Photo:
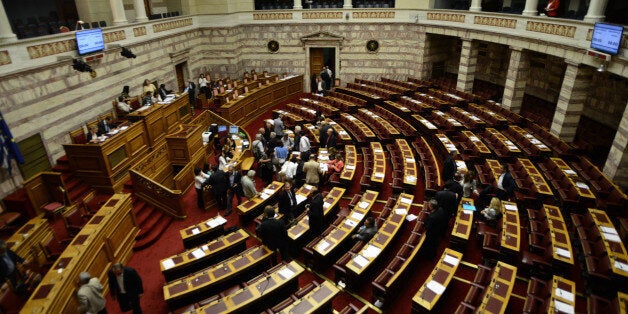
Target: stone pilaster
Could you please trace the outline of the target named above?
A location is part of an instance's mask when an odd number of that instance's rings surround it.
[[[588,8],[587,13],[584,18],[584,22],[595,22],[604,21],[605,17],[605,11],[608,1],[609,0],[591,0]]]
[[[538,15],[537,6],[538,8],[538,0],[526,0],[524,10],[522,13],[522,15],[529,16],[534,16]]]
[[[525,88],[529,74],[529,62],[527,54],[517,47],[511,47],[511,52],[504,90],[502,104],[511,111],[517,113],[521,112],[522,101],[524,96]]]
[[[419,57],[417,61],[417,64],[419,67],[416,72],[417,74],[417,78],[421,79],[426,80],[430,79],[432,67],[432,61],[430,57],[430,42],[426,33],[421,31],[418,35],[419,39],[417,43],[417,49]]]
[[[134,3],[135,12],[136,16],[135,22],[143,22],[148,21],[148,20],[145,7],[144,0],[135,0]]]
[[[299,9],[297,10],[303,9],[302,4],[302,0],[294,0],[293,3],[293,9]]]
[[[12,31],[12,29],[10,23],[6,14],[6,12],[2,3],[0,3],[0,43],[10,42],[15,41],[17,41],[17,36]]]
[[[584,104],[587,95],[587,91],[590,87],[591,77],[591,69],[584,66],[579,66],[578,63],[566,60],[567,64],[556,109],[551,126],[551,132],[556,135],[561,139],[571,143],[574,139],[580,118],[583,112]]]
[[[471,3],[469,10],[472,11],[482,11],[481,2],[481,0],[472,0]]]
[[[472,92],[476,68],[478,51],[477,46],[477,42],[467,39],[462,39],[461,55],[458,74],[457,80],[457,84],[456,88],[461,91],[468,92]]]
[[[352,4],[352,0],[344,0],[343,7],[345,9],[349,9],[353,8]]]
[[[628,187],[628,105],[624,108],[624,112],[617,131],[612,145],[609,152],[603,171],[610,179],[620,186],[624,188]]]
[[[128,23],[128,21],[126,17],[122,0],[109,0],[109,2],[113,18],[113,25],[123,25]]]

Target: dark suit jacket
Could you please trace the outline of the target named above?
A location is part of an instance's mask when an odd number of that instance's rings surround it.
[[[438,206],[442,208],[450,215],[455,215],[457,211],[458,202],[455,193],[451,191],[447,190],[443,190],[436,193],[435,197],[438,203]]]
[[[5,262],[3,258],[0,256],[0,283],[4,283],[7,279],[7,276],[9,276],[8,270],[8,266]],[[17,270],[17,264],[21,264],[25,261],[24,260],[14,252],[11,250],[7,248],[6,252],[15,265],[15,269]]]
[[[457,198],[458,204],[463,196],[463,188],[461,184],[459,182],[452,179],[452,180],[447,181],[444,186],[444,188],[457,194]]]
[[[447,157],[443,163],[443,165],[442,180],[446,182],[454,178],[454,175],[457,169],[457,165],[455,161],[452,156],[447,156]]]
[[[318,193],[317,195],[313,197],[310,203],[309,213],[308,211],[309,225],[310,229],[315,237],[321,234],[324,228],[324,219],[323,202],[324,202],[322,194]]]
[[[128,267],[123,267],[123,282],[125,290],[127,295],[138,295],[144,293],[142,282],[142,280],[138,274],[135,269]],[[108,273],[110,293],[113,295],[120,295],[120,288],[118,282],[114,273],[110,270]]]
[[[502,181],[502,185],[505,191],[504,195],[501,195],[502,193],[498,193],[498,197],[502,200],[510,198],[514,195],[514,191],[516,187],[516,183],[510,172],[506,172]],[[498,191],[499,192],[499,188]]]
[[[238,194],[236,195],[244,196],[244,194],[241,183],[242,174],[238,171],[234,170],[234,181],[233,186],[229,187],[231,188],[233,193]],[[226,173],[226,178],[228,183],[230,183],[229,175],[227,174]]]
[[[296,200],[295,193],[293,188],[291,188],[291,198],[288,193],[288,192],[284,190],[279,194],[278,199],[278,204],[279,212],[283,214],[285,214],[292,211],[293,209],[291,201],[296,205]]]
[[[286,226],[283,221],[273,218],[264,218],[260,224],[256,229],[257,234],[259,235],[262,240],[263,244],[272,250],[280,249],[281,250],[286,247],[288,239],[287,230]]]
[[[105,120],[103,120],[98,123],[98,134],[100,135],[108,133],[106,126],[106,124]],[[108,124],[110,130],[114,128],[115,127],[111,124]]]
[[[331,132],[333,133],[329,136],[326,136],[326,142],[324,143],[323,144],[325,148],[336,148],[336,136],[335,132]]]
[[[215,193],[226,193],[229,183],[228,179],[225,172],[221,170],[218,170],[214,171],[209,179],[209,184],[212,185],[213,189]]]
[[[94,140],[94,138],[91,132],[88,132],[86,138],[87,142],[90,142],[93,138]],[[96,136],[99,136],[99,133],[97,133]]]
[[[449,218],[447,211],[443,207],[439,206],[439,208],[434,211],[429,215],[425,225],[425,228],[428,235],[432,237],[438,237],[445,234],[448,226]]]

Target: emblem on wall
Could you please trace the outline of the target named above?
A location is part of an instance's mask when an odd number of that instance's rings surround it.
[[[268,50],[270,53],[274,53],[278,52],[280,46],[278,42],[276,40],[272,40],[268,42],[267,46]]]
[[[366,47],[367,51],[371,53],[375,53],[378,51],[379,47],[379,42],[376,40],[369,40],[366,45]]]

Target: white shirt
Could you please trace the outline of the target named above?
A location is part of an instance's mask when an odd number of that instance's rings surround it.
[[[298,164],[290,161],[286,161],[282,166],[281,170],[286,176],[286,178],[291,179],[296,175],[297,165]]]
[[[300,140],[299,147],[299,151],[302,152],[306,152],[310,150],[310,143],[309,138],[306,137],[308,136],[303,135]]]
[[[123,274],[123,272],[121,275],[117,276],[116,277],[117,282],[120,289],[120,293],[122,294],[126,294],[126,289],[125,291],[124,283],[123,278],[124,280]]]
[[[497,187],[502,190],[506,190],[503,187],[503,181],[505,174],[506,173],[502,173],[499,178],[498,181]]]
[[[208,177],[210,176],[201,171],[199,174],[200,175],[195,176],[195,188],[197,189],[201,189],[203,184]]]
[[[126,103],[123,101],[118,101],[117,106],[118,109],[124,112],[128,112],[127,113],[131,111],[131,107]]]
[[[207,85],[207,79],[203,77],[204,78],[199,78],[198,82],[200,87],[206,87]]]
[[[218,167],[219,170],[225,171],[225,167],[227,166],[228,160],[229,158],[221,155],[218,159],[219,164]]]

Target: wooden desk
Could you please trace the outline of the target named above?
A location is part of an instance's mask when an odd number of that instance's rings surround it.
[[[399,130],[395,127],[388,121],[381,117],[377,114],[365,108],[362,108],[357,111],[364,117],[370,120],[370,122],[380,127],[380,131],[383,130],[385,135],[392,137],[396,137],[400,136]]]
[[[350,124],[349,129],[353,134],[354,132],[354,137],[357,139],[363,138],[366,142],[376,140],[376,136],[371,129],[358,119],[351,115],[346,113],[341,113],[341,118]],[[356,132],[360,132],[357,135]]]
[[[326,119],[326,120],[332,127],[338,135],[341,141],[347,143],[353,142],[353,140],[351,137],[343,127],[339,124],[330,119]]]
[[[53,232],[47,219],[40,215],[31,219],[6,240],[7,247],[25,260],[31,260],[40,265],[46,261],[46,257],[40,247],[40,243],[46,243],[47,240],[53,237]]]
[[[497,145],[503,148],[508,153],[516,155],[521,153],[521,150],[509,139],[496,129],[492,128],[487,128],[486,133],[492,141],[494,145]]]
[[[413,113],[414,112],[407,107],[397,102],[387,100],[387,101],[383,102],[396,113],[402,115],[408,115]]]
[[[333,255],[332,253],[351,235],[364,220],[370,211],[378,196],[379,192],[367,190],[348,216],[346,216],[344,220],[324,235],[324,237],[315,243],[314,246],[315,259],[323,259],[328,256]]]
[[[559,208],[555,206],[544,204],[543,206],[548,222],[551,237],[552,255],[554,260],[564,264],[574,266],[574,254],[567,227]]]
[[[376,94],[370,92],[364,91],[349,87],[337,87],[336,86],[335,91],[341,93],[356,97],[366,101],[370,104],[380,104],[383,100],[383,98]]]
[[[274,197],[277,193],[283,187],[284,183],[276,181],[272,181],[261,193],[249,200],[244,202],[237,206],[237,210],[238,215],[242,216],[247,216],[250,214],[255,215],[255,212],[262,210],[264,205],[268,203],[268,200]]]
[[[378,95],[384,100],[392,100],[398,98],[400,93],[396,91],[392,91],[386,88],[376,86],[370,84],[358,83],[356,78],[356,83],[347,83],[347,87],[356,90],[363,92],[368,95],[370,93],[372,98],[373,95]],[[380,102],[376,104],[381,104],[381,102]]]
[[[165,135],[172,133],[179,124],[187,122],[191,118],[189,99],[187,94],[181,95],[169,103],[157,103],[149,107],[142,107],[128,114],[127,118],[134,123],[140,121],[144,126],[148,140],[149,145],[152,147],[158,146],[164,138]]]
[[[489,109],[489,108],[472,103],[469,103],[469,110],[481,115],[484,120],[488,122],[491,126],[495,127],[499,127],[508,124],[508,120],[499,114]]]
[[[225,261],[198,272],[194,273],[183,279],[167,283],[163,288],[164,298],[170,309],[175,309],[185,305],[203,300],[208,295],[217,293],[226,286],[238,281],[239,277],[249,274],[257,273],[269,266],[269,262],[273,252],[264,246],[258,246],[249,249],[239,255],[234,256]]]
[[[422,116],[417,114],[414,114],[411,116],[416,123],[414,123],[418,130],[422,131],[422,133],[428,134],[432,134],[437,132],[438,131],[438,127],[433,124],[433,123],[426,119]]]
[[[222,117],[236,125],[245,126],[255,119],[270,107],[299,93],[303,91],[303,75],[298,75],[271,82],[267,85],[251,90],[242,97],[238,97],[238,99],[229,102],[221,106],[221,113]]]
[[[450,240],[453,246],[460,250],[464,251],[465,246],[468,241],[473,225],[473,221],[474,211],[475,208],[473,199],[469,198],[462,198],[460,204],[459,204],[455,222],[451,234],[452,236]]]
[[[297,114],[283,110],[279,109],[274,109],[273,112],[274,115],[281,115],[288,121],[292,124],[295,125],[300,125],[304,123],[305,121],[303,117]]]
[[[442,152],[446,154],[452,153],[454,152],[458,153],[458,150],[454,144],[446,135],[442,134],[435,134],[435,135],[438,140],[438,142],[443,146],[440,146]]]
[[[494,179],[494,182],[497,183],[502,172],[503,172],[503,168],[499,161],[494,159],[486,159],[485,161],[487,166],[491,173]]]
[[[522,167],[525,172],[533,184],[535,190],[534,192],[541,195],[553,196],[553,192],[545,180],[543,176],[529,159],[519,158],[518,162]]]
[[[512,125],[508,128],[517,135],[521,142],[525,141],[526,142],[534,148],[533,152],[537,154],[542,154],[547,155],[552,153],[551,149],[533,135],[527,131],[520,127],[516,125]]]
[[[463,254],[448,248],[446,248],[433,270],[419,289],[412,299],[412,306],[413,310],[419,312],[423,310],[429,311],[433,310],[441,296],[445,291],[452,279],[462,259]]]
[[[306,136],[309,135],[308,138],[309,138],[311,143],[316,145],[312,145],[317,147],[320,143],[319,142],[319,130],[313,125],[309,123],[308,123],[304,125],[304,129],[303,130],[307,132]]]
[[[628,254],[624,244],[619,237],[618,233],[606,212],[597,209],[589,208],[588,210],[592,217],[595,224],[598,229],[603,241],[608,255],[603,258],[610,258],[610,264],[613,274],[626,278],[628,275]]]
[[[225,225],[227,221],[226,219],[219,215],[207,220],[180,230],[180,234],[185,248],[189,249],[199,245],[203,244],[216,237],[223,234]]]
[[[381,143],[377,142],[370,142],[370,147],[373,154],[373,158],[374,162],[373,169],[371,177],[371,182],[379,184],[382,184],[384,180],[386,172],[386,158]]]
[[[285,107],[293,112],[296,112],[298,117],[302,117],[306,120],[311,121],[315,121],[317,113],[316,110],[310,108],[302,105],[292,104],[294,103],[288,103]]]
[[[451,103],[436,97],[423,93],[415,93],[413,96],[414,99],[425,102],[429,104],[436,109],[443,110],[448,110],[452,105]]]
[[[248,282],[246,287],[241,288],[221,298],[199,308],[195,310],[195,313],[202,314],[207,314],[240,312],[253,311],[253,307],[258,307],[259,303],[271,299],[281,298],[280,292],[295,292],[298,288],[298,277],[306,270],[294,261],[287,264],[280,264],[272,268],[267,275],[258,276],[256,279]]]
[[[160,261],[161,271],[166,281],[171,281],[204,268],[212,264],[220,261],[224,258],[243,251],[246,249],[246,240],[250,237],[243,229],[239,229],[238,231],[222,236],[199,247],[195,247],[179,254],[174,255]]]
[[[461,120],[466,124],[467,128],[472,130],[483,129],[486,127],[486,123],[482,119],[475,115],[461,108],[457,107],[453,107],[451,110],[451,114],[455,117],[459,118]]]
[[[485,157],[491,155],[491,151],[490,150],[479,137],[475,135],[472,131],[464,130],[462,132],[461,130],[461,135],[468,141],[466,142],[472,145],[474,152],[481,156]]]
[[[288,236],[292,241],[296,241],[300,240],[303,235],[309,230],[309,221],[308,216],[305,212],[296,220],[298,220],[296,224],[288,229]],[[343,188],[337,187],[333,187],[327,195],[324,200],[323,206],[324,212],[324,216],[327,217],[334,209],[341,198],[344,194],[346,190]]]
[[[337,116],[340,111],[339,109],[326,102],[320,101],[314,99],[304,98],[300,98],[299,102],[300,104],[309,106],[317,109],[327,116],[330,117]]]
[[[499,261],[493,270],[490,283],[484,290],[482,301],[480,305],[477,309],[478,313],[498,313],[502,314],[505,313],[514,285],[516,277],[517,269],[516,267]]]
[[[418,174],[417,169],[417,164],[414,155],[410,146],[405,139],[396,139],[396,143],[401,153],[403,168],[404,177],[403,181],[404,185],[412,186],[416,186]]]
[[[357,164],[357,153],[355,145],[347,145],[344,147],[345,155],[345,159],[344,163],[345,163],[342,173],[340,174],[340,178],[345,184],[349,184],[353,179],[355,172]]]
[[[558,168],[564,172],[572,186],[575,190],[580,198],[589,199],[595,199],[595,196],[590,188],[565,161],[561,158],[553,157],[549,160],[554,163]]]
[[[447,132],[459,131],[465,128],[463,124],[458,121],[448,114],[439,110],[434,110],[432,113],[432,122],[439,126],[439,128]]]
[[[384,223],[378,227],[377,233],[363,247],[345,266],[348,271],[348,284],[353,283],[360,282],[360,276],[366,273],[367,269],[374,264],[377,259],[393,240],[401,228],[410,209],[414,196],[406,193],[401,193],[398,198],[390,214]]]
[[[291,305],[285,308],[278,313],[284,314],[293,313],[333,313],[331,303],[335,296],[341,291],[328,281],[324,281],[320,286],[311,291],[307,295],[291,304]]]
[[[518,211],[517,204],[513,202],[503,201],[501,203],[501,210],[503,214],[502,223],[501,248],[509,250],[515,255],[518,255],[520,248],[521,236],[520,225],[520,221]]]
[[[407,107],[413,112],[421,114],[428,113],[433,110],[435,109],[435,107],[425,102],[406,96],[402,96],[399,101],[405,106]]]
[[[572,281],[559,276],[554,275],[552,281],[552,286],[550,290],[550,297],[546,312],[549,313],[564,313],[570,309],[571,312],[575,312],[576,300],[575,301],[576,293],[576,284]]]

